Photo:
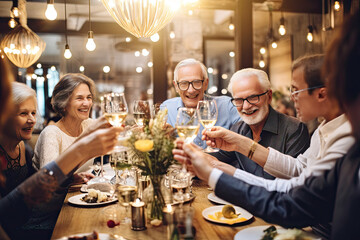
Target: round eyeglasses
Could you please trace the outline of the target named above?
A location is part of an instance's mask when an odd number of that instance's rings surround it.
[[[177,84],[179,88],[182,92],[183,91],[189,90],[188,89],[190,85],[190,83],[195,90],[200,90],[203,86],[203,84],[204,80],[194,80],[192,81],[183,81],[177,82]]]
[[[266,91],[266,92],[256,95],[252,95],[246,98],[232,98],[231,100],[232,104],[236,107],[242,107],[245,101],[249,102],[248,103],[253,105],[258,103],[260,101],[260,97],[266,94],[269,90]]]
[[[292,88],[290,91],[291,98],[295,99],[297,98],[299,93],[309,90],[311,90],[321,88],[325,86],[323,85],[318,85],[320,86],[316,86],[303,89],[295,91],[294,92]]]

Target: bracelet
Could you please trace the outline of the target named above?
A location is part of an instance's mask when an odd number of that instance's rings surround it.
[[[252,159],[252,158],[257,147],[257,142],[253,141],[248,154],[248,158],[251,159]]]

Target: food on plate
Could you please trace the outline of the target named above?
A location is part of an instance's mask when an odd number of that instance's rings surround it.
[[[315,239],[305,232],[299,229],[288,229],[281,231],[281,233],[278,232],[275,226],[271,226],[269,227],[263,231],[265,233],[261,240],[312,240]]]
[[[236,214],[236,212],[235,208],[231,205],[227,204],[229,205],[224,205],[224,207],[222,209],[222,214],[224,217],[229,219],[236,218],[241,214],[239,213],[240,214]]]
[[[78,236],[68,237],[68,240],[98,240],[99,238],[99,234],[95,231],[94,231],[90,234],[82,236]]]
[[[267,228],[263,231],[265,233],[261,239],[262,240],[273,240],[276,235],[278,234],[277,231],[276,227],[272,225],[273,226],[271,226]]]
[[[88,194],[84,196],[81,200],[88,203],[98,203],[105,202],[110,200],[110,196],[109,195],[98,190],[90,189],[88,190]]]

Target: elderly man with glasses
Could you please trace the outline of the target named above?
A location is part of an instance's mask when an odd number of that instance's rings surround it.
[[[309,146],[309,135],[306,125],[296,119],[277,112],[270,106],[272,95],[271,85],[267,75],[264,71],[251,68],[239,70],[231,78],[228,88],[233,97],[232,101],[243,121],[241,121],[231,127],[231,131],[246,137],[245,139],[251,140],[249,146],[240,141],[236,143],[239,147],[245,145],[247,151],[242,153],[227,149],[222,146],[220,151],[216,153],[211,154],[221,161],[212,161],[213,166],[220,168],[223,166],[226,168],[234,166],[252,174],[267,179],[274,179],[275,173],[263,168],[264,164],[254,162],[252,159],[257,143],[265,147],[270,147],[282,153],[295,157],[304,152]],[[283,177],[288,178],[291,176],[284,174]],[[293,168],[287,171],[295,171]]]
[[[175,127],[177,112],[180,107],[196,108],[199,101],[204,99],[207,100],[214,99],[216,102],[218,110],[218,117],[216,122],[216,126],[221,126],[228,129],[234,124],[241,120],[241,119],[236,109],[231,102],[229,97],[225,96],[209,96],[204,94],[208,86],[208,76],[206,67],[200,62],[194,59],[185,59],[177,64],[174,71],[174,79],[173,83],[176,91],[180,96],[164,101],[160,107],[161,109],[168,108],[168,117],[167,121],[171,126]],[[194,140],[194,143],[203,148],[206,148],[206,143],[201,140],[201,133],[204,128],[200,125],[200,130],[197,136]]]

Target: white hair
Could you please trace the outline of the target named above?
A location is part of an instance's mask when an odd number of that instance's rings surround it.
[[[18,106],[25,101],[30,98],[33,98],[35,101],[36,103],[37,99],[36,96],[36,92],[31,88],[25,84],[23,83],[17,82],[13,82],[12,85],[12,96],[13,104],[16,106]]]
[[[199,65],[201,67],[203,78],[206,79],[208,78],[207,69],[205,65],[199,61],[191,58],[180,61],[176,66],[174,72],[174,79],[177,83],[178,79],[178,72],[180,68],[191,65]]]
[[[234,82],[241,80],[241,78],[245,77],[256,76],[259,81],[260,84],[264,91],[270,90],[271,88],[271,84],[268,77],[267,73],[261,70],[252,68],[247,68],[240,70],[233,74],[233,75],[230,80],[228,87],[228,91],[233,95],[233,86]]]

